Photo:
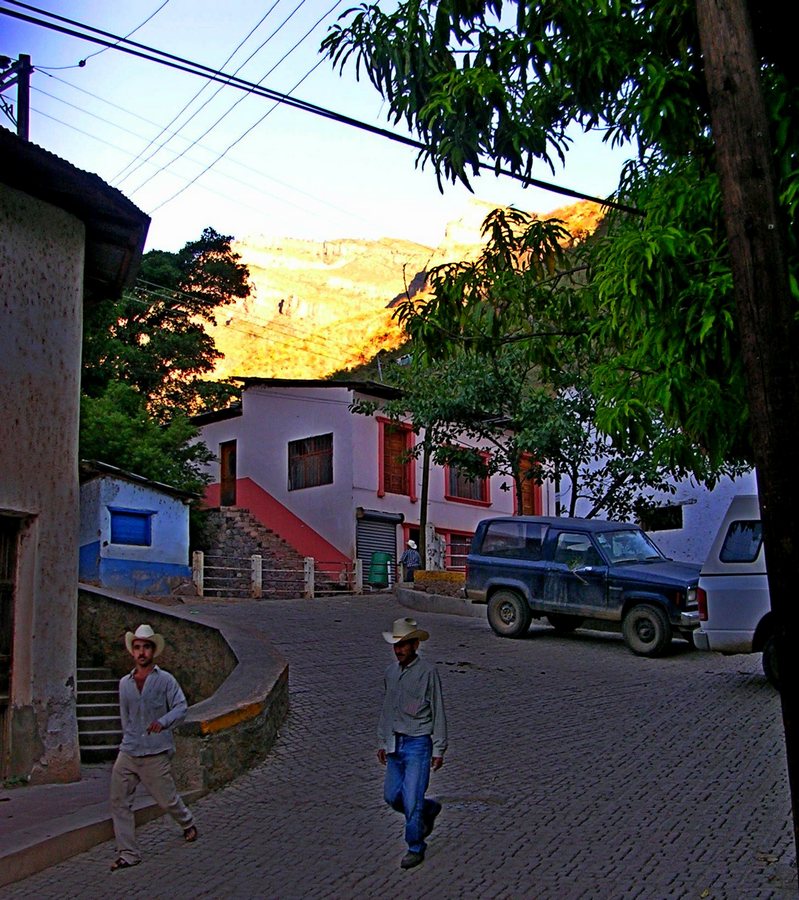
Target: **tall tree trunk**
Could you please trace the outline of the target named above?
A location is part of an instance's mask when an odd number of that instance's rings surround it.
[[[776,644],[795,843],[799,855],[799,721],[797,648],[799,607],[796,598],[799,567],[799,484],[795,464],[796,431],[799,420],[799,331],[795,322],[796,304],[790,293],[784,222],[778,204],[768,125],[751,25],[745,0],[695,0],[711,110],[711,116],[734,281],[738,328],[747,383],[754,461],[756,465],[772,610],[777,625]]]
[[[427,546],[426,529],[428,517],[428,505],[430,472],[432,449],[432,439],[430,435],[430,429],[426,429],[423,444],[422,467],[422,478],[419,515],[419,542],[418,551],[420,555],[423,568],[427,569]]]

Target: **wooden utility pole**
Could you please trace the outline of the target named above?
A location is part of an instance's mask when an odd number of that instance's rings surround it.
[[[747,385],[753,451],[757,474],[772,611],[776,622],[776,645],[795,843],[799,857],[799,632],[799,483],[795,466],[796,440],[799,429],[799,329],[796,322],[797,304],[791,295],[786,250],[787,223],[779,205],[760,71],[746,0],[696,0],[697,17],[711,112],[711,119],[734,284],[738,330]]]
[[[21,54],[16,61],[6,66],[0,74],[0,93],[8,87],[16,84],[17,90],[17,99],[15,123],[17,127],[17,135],[27,142],[29,138],[30,100],[30,75],[33,70],[29,55]],[[4,65],[8,58],[4,56],[3,61]]]

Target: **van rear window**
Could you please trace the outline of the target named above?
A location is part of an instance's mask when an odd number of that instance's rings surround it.
[[[501,521],[490,523],[487,528],[482,543],[481,553],[488,556],[518,558],[530,560],[540,560],[542,555],[542,547],[543,539],[546,527],[538,523]]]
[[[760,520],[737,520],[730,524],[720,552],[720,561],[729,563],[738,562],[751,562],[755,560],[760,552],[762,544],[762,526]]]

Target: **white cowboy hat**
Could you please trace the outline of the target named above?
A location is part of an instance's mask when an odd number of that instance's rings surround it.
[[[407,545],[409,547],[412,549],[416,550],[417,546],[416,542],[412,540],[408,540]]]
[[[382,636],[388,643],[393,644],[408,640],[416,640],[423,641],[429,639],[429,632],[418,628],[417,623],[414,619],[405,617],[395,620],[391,632],[383,632]]]
[[[163,652],[165,645],[165,641],[162,635],[155,633],[149,624],[142,624],[136,629],[135,633],[128,631],[125,636],[125,644],[129,653],[133,653],[132,646],[133,640],[146,640],[155,645],[154,657],[158,656]]]

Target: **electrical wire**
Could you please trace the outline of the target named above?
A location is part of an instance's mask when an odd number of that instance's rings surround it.
[[[112,178],[112,182],[119,186],[155,155],[168,143],[172,136],[176,135],[187,126],[192,119],[215,98],[225,85],[219,85],[213,95],[185,122],[176,131],[172,132],[169,139],[160,145],[145,159],[129,172],[130,166],[138,161],[149,149],[180,117],[203,92],[211,85],[207,80],[202,86],[182,108],[140,152],[135,159]],[[267,18],[280,2],[280,0],[276,0],[273,4],[227,58],[218,71],[222,72],[224,68]],[[256,53],[277,33],[273,32],[267,40],[263,43],[234,71],[236,75],[252,57]]]
[[[242,134],[237,140],[233,142],[220,154],[187,185],[164,201],[151,211],[154,212],[173,200],[216,165],[235,146],[266,118],[279,105],[275,103],[259,120]],[[311,34],[316,27],[340,5],[343,0],[336,0],[333,6],[315,22],[313,26],[267,71],[257,84],[260,88],[263,81],[276,70],[279,65]],[[244,94],[235,102],[211,125],[176,158],[178,159],[205,137],[225,119],[248,95]],[[163,166],[143,183],[133,190],[134,194],[162,172],[168,166]],[[321,60],[288,92],[288,96],[321,64]],[[302,0],[293,12],[280,26],[282,28],[303,4],[306,0]]]
[[[276,101],[267,112],[235,140],[228,145],[218,156],[201,171],[186,185],[151,209],[149,213],[151,215],[178,197],[197,181],[226,156],[228,152],[236,146],[271,114],[279,105]],[[316,64],[293,86],[292,91],[298,87],[322,64],[323,60],[321,60]]]
[[[286,181],[277,178],[266,172],[257,169],[233,157],[226,157],[227,163],[311,200],[317,207],[321,206],[345,215],[356,221],[374,225],[379,223],[342,207]],[[225,171],[217,170],[217,174],[228,180],[246,187],[249,193],[255,191],[263,196],[287,206],[313,214],[309,206],[299,204],[279,195],[255,186],[251,180],[245,181]],[[63,78],[46,71],[47,76],[75,90],[147,124],[158,128],[159,124],[110,101]],[[131,131],[86,109],[33,85],[31,89],[103,122],[112,127],[140,137],[139,133]],[[37,114],[56,122],[72,130],[113,147],[125,155],[131,155],[130,149],[118,147],[88,132],[78,129],[74,124],[61,120],[38,109],[34,109]],[[237,204],[260,212],[261,208],[245,201],[237,200]],[[203,184],[203,189],[218,196],[227,196]],[[201,149],[211,152],[210,148],[199,145]]]
[[[28,9],[104,37],[99,37],[83,33],[12,10],[0,7],[0,14],[5,15],[84,40],[102,45],[165,66],[220,82],[227,82],[232,86],[278,102],[364,131],[413,148],[424,153],[430,149],[419,141],[332,111],[303,100],[249,83],[235,76],[220,76],[211,68],[109,33],[31,6],[18,0],[4,0],[16,6]],[[545,181],[535,179],[489,163],[477,163],[478,169],[511,178],[527,186],[537,187],[551,192],[640,216],[645,216],[643,211],[608,198],[601,198]]]
[[[137,26],[125,35],[123,39],[126,39],[138,31],[158,14],[171,0],[163,0],[160,6]],[[78,67],[84,67],[88,61],[90,59],[106,52],[106,50],[112,48],[105,47],[85,57],[78,63]]]

